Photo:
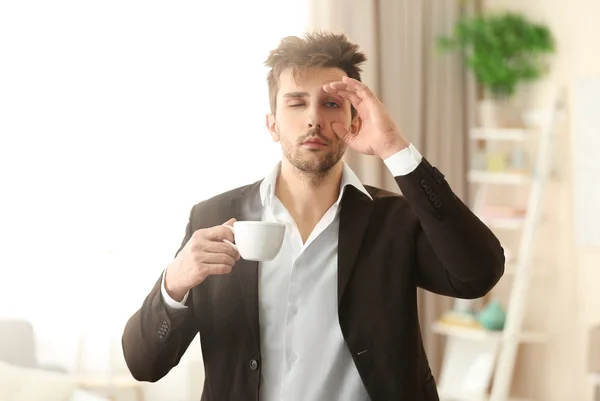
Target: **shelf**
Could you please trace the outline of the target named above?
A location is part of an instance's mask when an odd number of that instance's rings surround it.
[[[518,260],[508,256],[509,254],[505,251],[505,266],[504,277],[508,276],[512,277],[517,274],[517,268]],[[530,274],[531,277],[544,278],[551,278],[556,276],[554,270],[545,270],[537,268],[533,265]]]
[[[441,401],[488,401],[488,396],[474,396],[470,397],[470,396],[464,394],[460,394],[448,393],[444,394],[440,392],[439,396]],[[507,401],[532,401],[534,399],[509,397]]]
[[[432,326],[433,332],[443,335],[457,337],[464,339],[476,341],[501,341],[503,338],[503,331],[493,331],[481,329],[465,327],[439,322],[435,322]],[[519,337],[519,342],[526,343],[539,343],[547,341],[547,337],[544,333],[538,332],[523,332]]]
[[[470,138],[474,140],[483,140],[506,141],[523,141],[529,138],[534,130],[523,128],[473,128],[470,132]]]
[[[96,376],[78,376],[76,379],[77,384],[81,387],[90,390],[108,389],[112,388],[119,389],[141,389],[141,383],[129,375],[123,376],[111,377],[100,375]]]
[[[488,227],[492,228],[510,230],[518,230],[522,228],[524,221],[524,217],[500,217],[478,216]]]
[[[540,279],[549,279],[555,277],[552,273],[553,272],[541,271],[537,271],[535,270],[530,273],[530,277],[534,277]],[[516,275],[516,265],[511,263],[507,263],[505,266],[505,271],[503,277],[505,277],[513,279]]]
[[[468,172],[467,179],[471,182],[479,183],[496,184],[521,185],[528,183],[530,181],[530,177],[527,174],[514,172],[492,172],[481,170],[472,170]]]
[[[500,341],[502,337],[502,332],[491,331],[483,329],[471,328],[439,322],[435,322],[432,326],[433,332],[444,335],[458,337],[471,340],[480,341]]]

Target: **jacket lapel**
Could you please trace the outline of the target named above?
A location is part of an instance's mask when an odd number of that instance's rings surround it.
[[[348,186],[345,191],[341,203],[339,232],[338,253],[338,305],[339,305],[355,264],[362,241],[366,231],[373,207],[374,201],[370,199],[362,192],[352,186]]]
[[[239,278],[245,302],[245,309],[252,335],[258,348],[260,349],[259,314],[258,305],[258,262],[241,259],[236,262],[234,269],[237,277]],[[233,217],[240,221],[260,221],[262,216],[262,204],[260,198],[260,181],[249,187],[239,198],[232,199],[231,209],[233,212]]]
[[[352,186],[348,186],[344,192],[341,203],[338,250],[338,304],[340,302],[356,261],[361,244],[364,237],[373,208],[374,202],[359,190]],[[258,262],[241,259],[235,265],[236,276],[239,278],[244,297],[246,313],[251,331],[257,346],[260,350],[260,340],[258,295]],[[238,221],[260,221],[262,217],[262,206],[259,189],[260,181],[248,187],[238,198],[231,199],[231,208],[233,215]]]

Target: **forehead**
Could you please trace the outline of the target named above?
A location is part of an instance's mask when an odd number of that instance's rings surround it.
[[[290,91],[296,91],[300,89],[307,91],[314,90],[318,90],[322,91],[322,86],[330,82],[341,81],[342,77],[347,75],[344,71],[336,67],[315,67],[297,70],[295,75],[292,68],[288,68],[283,70],[279,78],[279,93],[280,95]]]

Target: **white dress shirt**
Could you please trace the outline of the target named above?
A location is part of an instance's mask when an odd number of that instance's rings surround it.
[[[279,163],[263,180],[260,187],[263,221],[277,221],[286,224],[284,243],[275,260],[259,263],[259,307],[261,362],[261,372],[260,401],[367,401],[369,398],[345,342],[338,322],[337,283],[337,266],[339,215],[340,202],[345,188],[350,184],[371,197],[352,170],[344,163],[339,197],[316,225],[305,243],[302,242],[300,232],[288,211],[275,195],[275,187],[279,169]],[[404,175],[413,171],[421,161],[422,155],[411,145],[383,161],[394,176]],[[187,293],[181,304],[170,298],[165,290],[163,273],[162,296],[167,306],[175,309],[186,308]]]

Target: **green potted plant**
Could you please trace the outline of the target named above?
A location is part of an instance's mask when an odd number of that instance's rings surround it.
[[[460,51],[464,58],[465,66],[473,73],[476,80],[482,87],[484,95],[480,105],[480,115],[487,115],[486,121],[480,121],[483,125],[492,126],[502,125],[495,113],[490,115],[490,111],[497,112],[499,108],[505,108],[517,92],[521,83],[536,81],[548,72],[547,56],[555,52],[555,41],[547,25],[531,21],[524,16],[514,12],[500,12],[482,15],[461,18],[456,23],[452,34],[438,38],[438,48],[442,51]]]

